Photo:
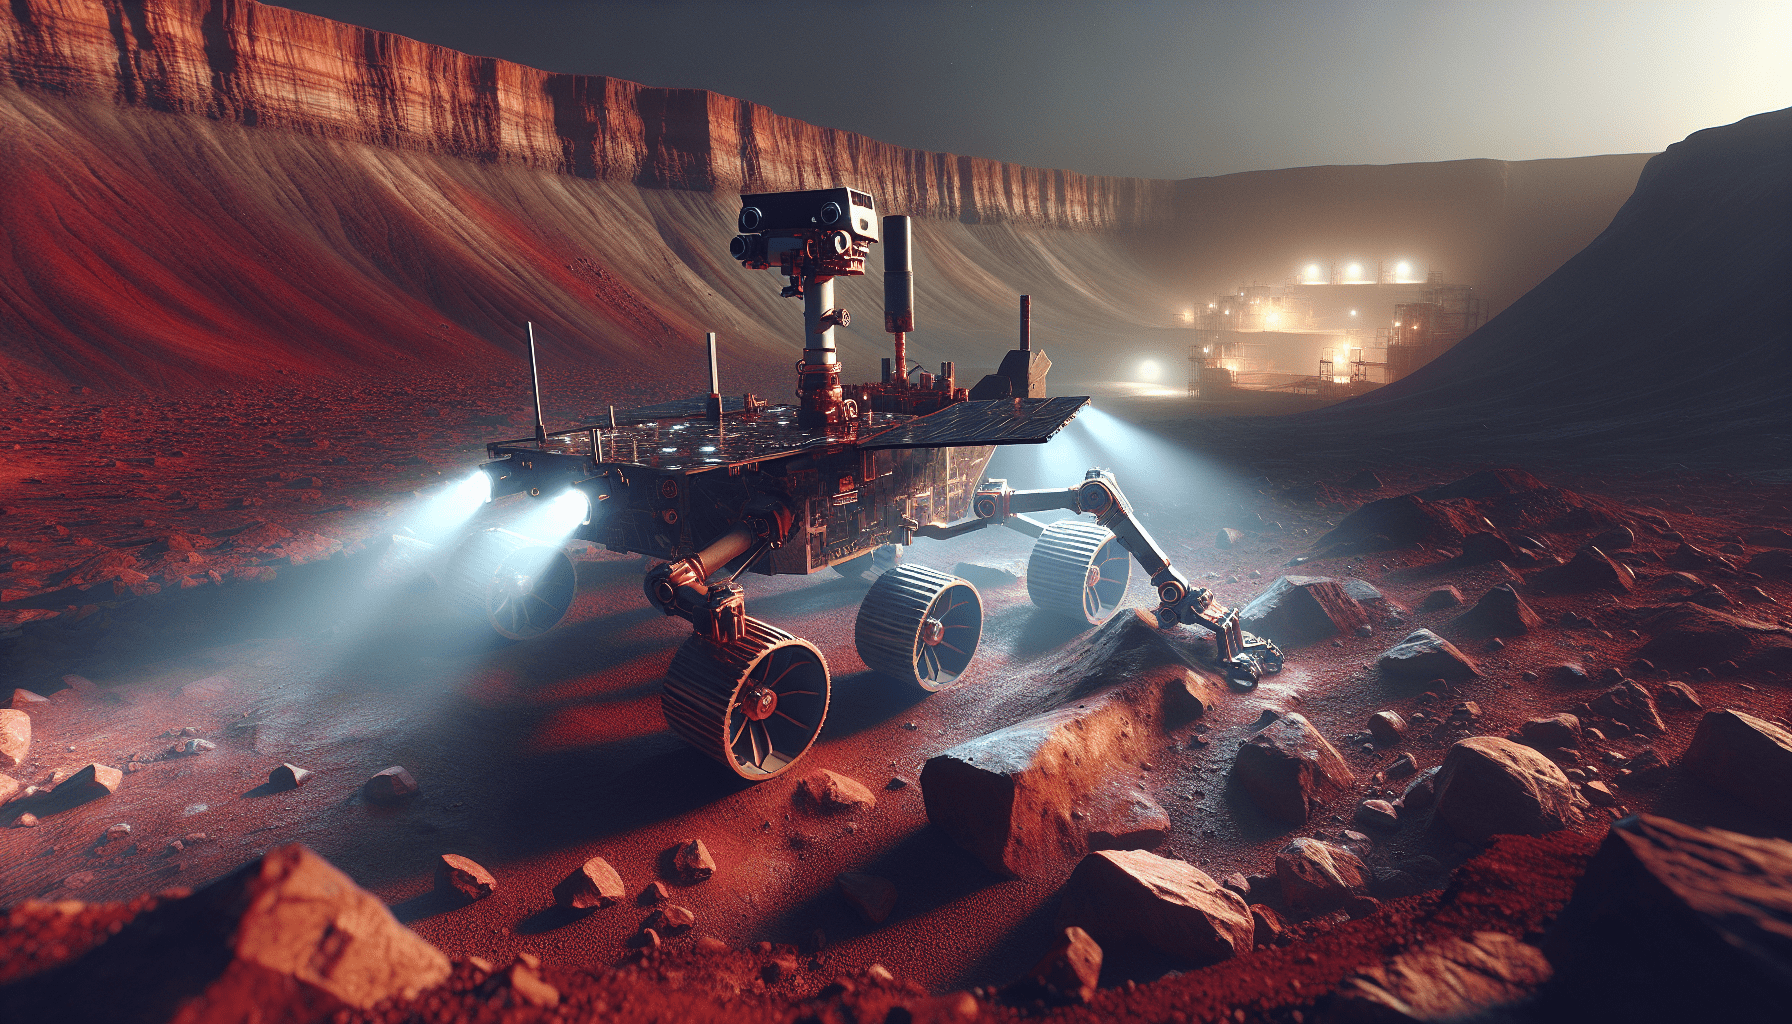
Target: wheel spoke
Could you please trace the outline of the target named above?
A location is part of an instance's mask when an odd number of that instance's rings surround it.
[[[942,640],[939,645],[950,649],[962,655],[967,653],[955,646]],[[966,655],[967,659],[970,655]]]
[[[774,713],[806,731],[810,728],[805,723],[798,720],[785,713],[782,709],[778,709]]]
[[[763,768],[766,757],[770,754],[772,747],[769,732],[763,722],[756,722],[760,735],[764,736],[765,751],[758,754],[756,761],[756,766]],[[755,747],[757,753],[757,743]]]
[[[734,732],[733,736],[729,741],[730,748],[737,746],[741,737],[751,720],[742,715],[742,726]]]
[[[817,691],[799,690],[788,690],[784,691],[777,691],[780,698],[792,696],[805,695],[809,695],[816,696],[820,695]]]
[[[757,733],[753,731],[754,722],[749,718],[746,726],[752,750],[752,758],[756,767],[762,765],[763,759],[759,752],[759,743]]]

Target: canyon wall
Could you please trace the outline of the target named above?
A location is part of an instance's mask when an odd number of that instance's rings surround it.
[[[900,147],[782,117],[761,106],[699,90],[657,89],[611,78],[557,75],[244,0],[12,0],[0,10],[0,214],[9,243],[0,253],[0,377],[154,389],[280,369],[297,372],[518,356],[525,319],[538,323],[550,353],[622,368],[656,352],[694,366],[703,331],[722,331],[740,379],[782,398],[801,329],[797,305],[778,299],[774,275],[744,271],[725,255],[739,192],[851,183],[876,195],[884,211],[917,215],[919,329],[910,344],[914,359],[992,367],[1014,338],[1014,296],[1035,295],[1036,335],[1063,367],[1106,374],[1119,352],[1179,358],[1181,310],[1250,279],[1275,283],[1316,255],[1411,256],[1480,287],[1493,312],[1535,285],[1599,232],[1630,191],[1644,157],[1307,168],[1175,181],[1096,177]],[[872,377],[886,346],[876,257],[865,281],[842,281],[842,300],[859,314],[840,342],[852,377]]]

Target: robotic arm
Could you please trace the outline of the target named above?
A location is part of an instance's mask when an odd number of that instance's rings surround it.
[[[1168,556],[1137,519],[1113,475],[1101,469],[1089,469],[1080,485],[1063,489],[1013,490],[1002,480],[989,480],[976,492],[973,507],[977,525],[1006,525],[1037,536],[1040,527],[1024,513],[1060,509],[1091,515],[1119,541],[1149,575],[1160,602],[1156,613],[1162,629],[1181,624],[1203,626],[1215,633],[1218,656],[1229,677],[1252,686],[1266,673],[1279,672],[1283,662],[1281,651],[1271,642],[1242,631],[1237,610],[1220,605],[1211,590],[1194,585],[1170,563]]]

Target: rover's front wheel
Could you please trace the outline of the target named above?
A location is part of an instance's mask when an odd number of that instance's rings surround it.
[[[829,704],[830,676],[824,657],[815,645],[749,616],[743,636],[729,644],[718,644],[694,632],[679,648],[669,666],[662,696],[662,711],[669,726],[691,744],[732,770],[738,777],[757,782],[777,777],[795,764],[815,741],[825,720]]]

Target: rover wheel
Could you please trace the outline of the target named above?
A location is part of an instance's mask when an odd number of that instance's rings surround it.
[[[911,682],[932,693],[957,680],[970,664],[980,639],[983,617],[980,595],[969,582],[925,566],[904,565],[884,573],[872,586],[860,606],[855,629],[856,647],[863,661],[875,671]]]
[[[1027,567],[1027,592],[1036,606],[1051,612],[1094,625],[1104,621],[1118,606],[1125,593],[1131,566],[1131,556],[1107,529],[1096,524],[1074,520],[1063,520],[1050,524],[1036,540]]]
[[[572,604],[577,587],[574,566],[560,545],[548,545],[508,530],[494,529],[475,534],[464,543],[449,562],[444,581],[454,603],[506,639],[525,640],[552,630],[562,619]]]
[[[885,544],[853,559],[833,566],[833,571],[844,578],[865,583],[871,583],[899,564],[902,551],[901,545]]]
[[[795,764],[814,742],[826,718],[831,678],[821,651],[808,642],[749,616],[744,634],[735,642],[722,646],[694,633],[678,649],[667,672],[661,708],[668,725],[684,739],[750,782],[775,778]]]

